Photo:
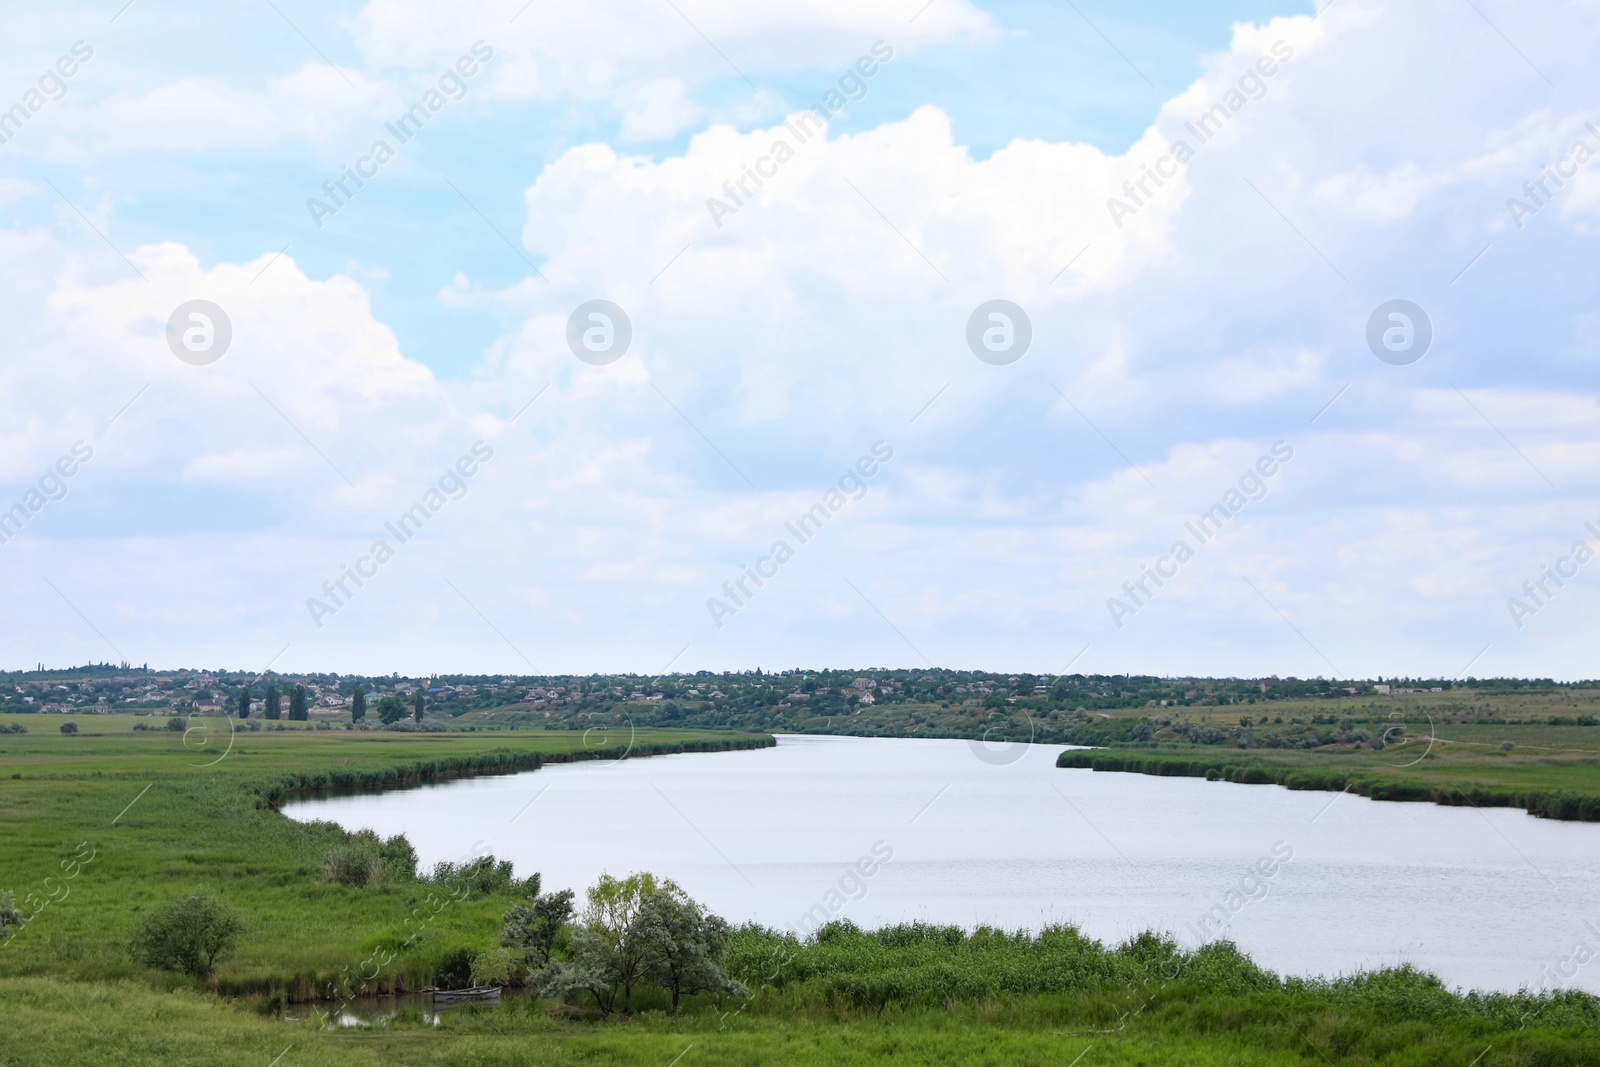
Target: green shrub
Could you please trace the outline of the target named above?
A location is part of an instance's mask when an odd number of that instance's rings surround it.
[[[324,880],[344,885],[367,886],[386,881],[413,881],[416,876],[416,853],[403,833],[384,841],[369,829],[363,829],[350,836],[347,840],[335,845],[324,854]]]
[[[454,892],[463,891],[470,896],[484,896],[506,893],[522,898],[538,897],[541,876],[536,872],[527,879],[520,881],[514,878],[512,862],[508,861],[496,861],[493,856],[484,856],[463,864],[441,862],[436,864],[430,880]]]
[[[0,941],[10,937],[13,927],[20,929],[23,924],[23,914],[15,905],[14,893],[10,891],[0,892]]]
[[[229,905],[213,892],[202,890],[159,904],[133,930],[130,937],[130,953],[135,961],[147,966],[179,971],[201,978],[208,976],[217,964],[230,957],[245,926],[243,921]]]
[[[505,986],[510,984],[513,964],[510,954],[504,948],[492,948],[476,953],[470,971],[470,981],[473,986]]]
[[[450,951],[439,965],[435,975],[435,984],[446,989],[456,989],[470,987],[473,982],[472,973],[474,963],[478,954],[477,950],[470,947],[459,947]]]
[[[69,721],[62,723],[59,729],[63,735],[73,735],[78,733],[78,723]]]

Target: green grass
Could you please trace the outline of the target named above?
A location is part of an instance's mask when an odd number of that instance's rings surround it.
[[[1194,985],[1034,996],[866,1011],[820,1006],[801,993],[761,991],[744,1007],[700,1003],[676,1017],[655,1010],[606,1024],[557,1020],[536,1000],[509,998],[498,1009],[446,1012],[436,1028],[411,1012],[382,1027],[339,1031],[320,1029],[307,1017],[288,1022],[243,1005],[187,990],[160,993],[139,982],[67,983],[41,979],[0,979],[6,1019],[0,1030],[0,1062],[51,1066],[89,1063],[267,1065],[287,1050],[283,1063],[303,1067],[326,1065],[713,1065],[952,1064],[1217,1065],[1396,1065],[1400,1067],[1498,1067],[1511,1064],[1575,1067],[1600,1063],[1600,1041],[1593,1029],[1531,1021],[1436,1017],[1408,1002],[1412,989],[1341,1000],[1313,990],[1224,994]]]
[[[1185,954],[1148,936],[1107,948],[1066,929],[1026,935],[912,926],[865,934],[842,924],[803,944],[754,927],[736,934],[729,965],[754,991],[749,1000],[695,996],[678,1017],[665,1013],[663,995],[647,989],[632,1016],[598,1023],[529,997],[508,998],[498,1009],[448,1012],[436,1028],[411,1011],[383,1026],[343,1031],[322,1030],[297,998],[313,994],[379,949],[398,950],[371,988],[418,988],[451,949],[493,945],[508,900],[491,896],[455,902],[421,925],[421,937],[401,952],[406,920],[430,890],[422,882],[344,887],[321,880],[321,855],[344,831],[290,821],[271,806],[292,790],[408,783],[599,754],[576,732],[405,734],[311,729],[203,737],[133,730],[131,716],[79,716],[80,735],[61,736],[58,716],[17,716],[32,732],[0,735],[0,886],[26,895],[53,887],[61,895],[0,949],[0,1064],[273,1064],[501,1064],[872,1064],[889,1063],[1028,1064],[1195,1064],[1600,1065],[1600,1002],[1584,995],[1481,997],[1452,993],[1424,974],[1398,970],[1332,982],[1279,981],[1224,944]],[[227,897],[250,925],[238,953],[207,983],[135,967],[123,948],[129,926],[155,902],[205,885]],[[765,737],[722,732],[649,730],[635,738],[633,754],[771,742]]]
[[[0,889],[14,890],[20,906],[32,895],[60,897],[0,948],[0,974],[47,974],[76,980],[114,978],[137,973],[121,946],[131,925],[155,902],[201,886],[215,889],[245,915],[250,927],[235,958],[220,968],[213,984],[223,993],[272,992],[308,997],[377,950],[397,950],[408,935],[404,923],[420,905],[430,916],[422,936],[374,983],[379,989],[420,987],[431,978],[435,964],[454,947],[491,943],[506,901],[492,898],[456,901],[433,917],[426,884],[402,883],[356,888],[321,881],[322,855],[345,834],[330,824],[302,826],[269,806],[296,790],[440,780],[454,774],[531,768],[539,763],[614,754],[580,733],[496,734],[396,734],[309,730],[229,734],[225,720],[208,720],[214,736],[132,732],[128,716],[78,716],[81,733],[66,737],[51,729],[62,716],[17,716],[32,732],[0,735]],[[771,744],[761,736],[640,730],[632,755],[730,745]],[[62,878],[82,842],[94,856],[70,881]]]
[[[1450,739],[1414,734],[1408,743],[1379,750],[1341,746],[1310,749],[1233,748],[1155,743],[1063,752],[1058,758],[1058,767],[1206,778],[1249,783],[1273,783],[1296,789],[1347,790],[1379,800],[1432,802],[1437,804],[1516,807],[1542,817],[1600,822],[1600,753],[1559,736],[1567,727],[1452,728]],[[1508,753],[1499,746],[1515,730],[1517,748]],[[1474,735],[1490,737],[1493,741],[1474,741]],[[1594,728],[1570,728],[1598,735]]]

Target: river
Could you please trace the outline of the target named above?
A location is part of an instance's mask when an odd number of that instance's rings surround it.
[[[805,932],[825,917],[847,918],[864,927],[914,920],[1012,928],[1068,922],[1111,942],[1145,929],[1169,930],[1186,948],[1227,935],[1260,964],[1282,974],[1327,976],[1408,962],[1457,987],[1504,990],[1552,984],[1600,992],[1600,958],[1580,967],[1570,958],[1577,944],[1600,950],[1600,825],[1545,821],[1515,810],[1375,802],[1354,795],[1054,768],[1060,745],[989,749],[966,741],[782,736],[774,749],[546,766],[536,772],[459,781],[420,789],[296,802],[284,808],[289,817],[408,835],[426,867],[486,850],[514,862],[519,876],[541,871],[545,889],[584,889],[601,872],[648,870],[671,878],[723,917]]]

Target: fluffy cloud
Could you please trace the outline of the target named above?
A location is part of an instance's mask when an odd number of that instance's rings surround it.
[[[1598,354],[1587,289],[1575,283],[1593,254],[1591,177],[1564,191],[1564,208],[1510,226],[1504,202],[1564,151],[1584,119],[1467,10],[1346,0],[1319,15],[1243,27],[1125,151],[1021,139],[978,159],[932,105],[860,132],[815,132],[800,142],[799,113],[746,132],[721,123],[697,133],[680,153],[645,156],[599,142],[576,144],[544,164],[526,184],[521,240],[542,274],[510,286],[486,284],[469,265],[439,295],[451,312],[482,310],[509,322],[471,376],[442,382],[406,354],[353,274],[309,278],[292,256],[204,266],[192,250],[154,243],[130,253],[147,282],[64,215],[59,238],[42,230],[0,230],[1,303],[30,359],[0,372],[8,476],[19,483],[76,435],[97,433],[71,536],[25,537],[2,548],[3,566],[73,573],[113,619],[103,629],[170,649],[261,660],[292,644],[284,664],[411,669],[424,651],[429,664],[559,669],[935,662],[1058,669],[1088,645],[1078,669],[1303,673],[1455,672],[1487,644],[1474,672],[1580,674],[1594,615],[1579,596],[1517,630],[1503,600],[1600,515],[1591,371]],[[608,93],[633,86],[630,136],[658,137],[696,121],[690,91],[723,61],[670,10],[528,8],[508,30],[500,94]],[[843,4],[683,10],[741,69],[854,59],[863,39],[935,40],[989,24],[964,5],[934,4],[915,24],[919,39],[874,30],[888,9]],[[496,449],[480,480],[344,610],[317,630],[303,602],[429,485],[464,446],[483,437]],[[868,490],[718,630],[704,607],[876,439],[896,454]],[[1278,440],[1295,451],[1270,484],[1120,628],[1106,606]],[[373,2],[350,25],[374,71],[425,70],[474,27],[460,11]],[[229,308],[236,350],[210,369],[181,365],[165,351],[162,329],[171,307],[195,296]],[[981,363],[965,347],[966,319],[981,301],[1003,296],[1026,307],[1035,328],[1024,360],[1004,368]],[[626,307],[635,328],[628,356],[605,368],[577,362],[566,349],[569,312],[582,301],[605,297]],[[1433,350],[1409,368],[1380,363],[1365,349],[1366,318],[1386,299],[1424,305],[1436,329]],[[1594,40],[1539,17],[1515,36],[1574,100],[1594,80]],[[36,639],[92,641],[64,611]],[[104,423],[143,384],[142,396],[115,424]]]

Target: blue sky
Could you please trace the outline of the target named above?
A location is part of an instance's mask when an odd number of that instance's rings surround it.
[[[1592,574],[1524,592],[1600,518],[1595,491],[1593,262],[1600,184],[1572,149],[1600,119],[1594,67],[1596,5],[1337,2],[1315,17],[1310,3],[871,3],[499,5],[265,3],[236,11],[141,0],[28,13],[15,19],[0,108],[18,103],[77,41],[94,51],[0,148],[0,260],[10,332],[0,386],[11,412],[0,476],[9,507],[81,438],[96,455],[0,549],[0,570],[37,612],[7,624],[16,662],[104,659],[355,670],[581,670],[905,664],[1186,673],[1490,673],[1588,676]],[[895,54],[750,203],[717,225],[705,205],[880,41]],[[878,440],[896,457],[731,618],[708,606]],[[478,440],[496,457],[331,617],[307,607]],[[337,213],[315,224],[307,205],[476,44],[493,54]],[[1279,440],[1295,456],[1172,581],[1133,604],[1124,590]],[[965,348],[968,315],[995,297],[1025,308],[1035,341],[1019,362],[991,367]],[[627,309],[635,340],[614,364],[580,363],[563,340],[572,309],[600,297]],[[1420,362],[1392,367],[1367,350],[1366,319],[1393,298],[1422,306],[1436,335]],[[217,363],[190,367],[166,348],[166,320],[192,298],[225,308],[235,340]],[[1227,129],[1201,145],[1186,125],[1222,103]],[[1124,192],[1156,165],[1172,168],[1166,183]]]

